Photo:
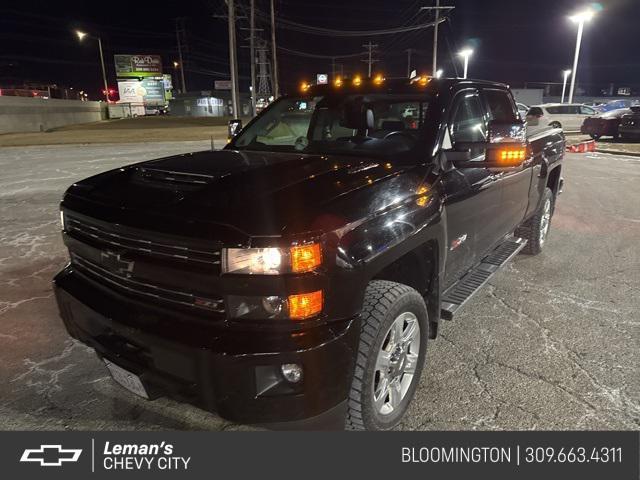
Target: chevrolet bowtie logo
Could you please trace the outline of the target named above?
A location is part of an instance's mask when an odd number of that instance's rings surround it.
[[[110,271],[119,275],[125,275],[129,276],[133,271],[134,265],[134,261],[128,261],[122,258],[120,253],[112,252],[112,251],[101,251],[101,259],[103,267]]]
[[[63,462],[77,462],[82,452],[82,449],[63,449],[61,445],[41,445],[39,449],[26,449],[23,453],[20,462],[33,462],[38,463],[42,466],[61,466]]]

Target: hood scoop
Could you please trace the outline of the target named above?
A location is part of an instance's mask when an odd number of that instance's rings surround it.
[[[139,180],[156,184],[162,184],[173,187],[178,186],[200,186],[208,184],[225,175],[213,175],[197,173],[173,171],[171,170],[143,167],[137,168],[137,176]]]

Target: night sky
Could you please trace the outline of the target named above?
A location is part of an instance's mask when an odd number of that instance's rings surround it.
[[[89,91],[92,98],[97,97],[101,82],[96,43],[90,41],[79,43],[72,31],[77,28],[100,35],[104,44],[110,86],[116,87],[113,65],[113,53],[161,54],[167,72],[173,72],[172,62],[177,59],[175,19],[184,16],[188,41],[186,77],[189,91],[212,89],[214,80],[228,78],[227,19],[214,17],[227,13],[224,0],[132,1],[126,2],[52,1],[4,2],[0,10],[0,87],[27,81],[59,84]],[[442,0],[442,5],[456,5],[449,22],[441,26],[440,66],[447,75],[455,75],[454,63],[461,73],[461,64],[453,54],[465,45],[476,49],[470,64],[470,77],[503,81],[519,87],[525,82],[561,82],[561,70],[571,67],[575,45],[576,26],[566,17],[589,3],[575,0]],[[579,77],[579,84],[598,86],[612,82],[620,86],[640,86],[640,0],[601,0],[602,10],[585,30]],[[277,17],[318,27],[345,30],[366,30],[387,28],[429,21],[434,14],[419,11],[419,7],[433,5],[435,0],[320,0],[316,2],[300,0],[276,0]],[[408,47],[414,49],[414,63],[419,72],[429,72],[431,65],[432,29],[390,36],[335,38],[305,34],[278,28],[277,37],[282,48],[320,55],[344,55],[363,52],[362,45],[370,40],[379,45],[375,69],[390,77],[406,75]],[[316,73],[330,73],[332,63],[327,59],[299,57],[286,51],[278,51],[282,90],[293,91],[302,79],[314,79]],[[347,74],[366,73],[366,65],[359,59],[365,56],[338,60]],[[240,48],[239,53],[241,87],[247,91],[249,73],[248,48]],[[248,26],[248,20],[239,19],[238,42],[247,46],[248,32],[240,29]],[[268,0],[255,0],[262,15],[268,15]],[[266,27],[266,21],[261,18],[258,27]],[[250,0],[237,0],[247,6]]]

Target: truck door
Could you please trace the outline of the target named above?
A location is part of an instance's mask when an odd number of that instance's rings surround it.
[[[464,168],[458,169],[453,166],[449,167],[442,177],[447,217],[447,254],[445,284],[450,284],[462,273],[480,260],[488,248],[495,243],[497,237],[496,230],[499,226],[499,217],[501,197],[498,178],[486,168]],[[457,94],[449,111],[448,126],[441,147],[446,150],[458,143],[475,143],[471,150],[472,160],[483,161],[486,153],[487,128],[486,115],[478,91],[474,89],[466,89]]]
[[[501,199],[501,206],[499,226],[497,232],[501,237],[510,233],[520,224],[525,216],[527,209],[532,176],[532,159],[528,159],[522,166],[509,169],[496,170],[495,174],[500,177]],[[501,123],[515,123],[519,121],[517,110],[511,95],[507,90],[486,88],[481,93],[489,115],[489,119]]]

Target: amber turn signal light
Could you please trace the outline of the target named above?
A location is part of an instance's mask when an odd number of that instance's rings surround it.
[[[519,148],[517,149],[502,149],[500,152],[499,160],[505,162],[516,161],[524,161],[526,157],[526,148]]]
[[[320,244],[316,243],[312,244],[290,247],[291,269],[293,273],[301,273],[311,271],[322,263]]]
[[[313,292],[288,296],[289,318],[292,320],[304,320],[319,314],[322,310],[323,306],[323,294],[322,290]]]

